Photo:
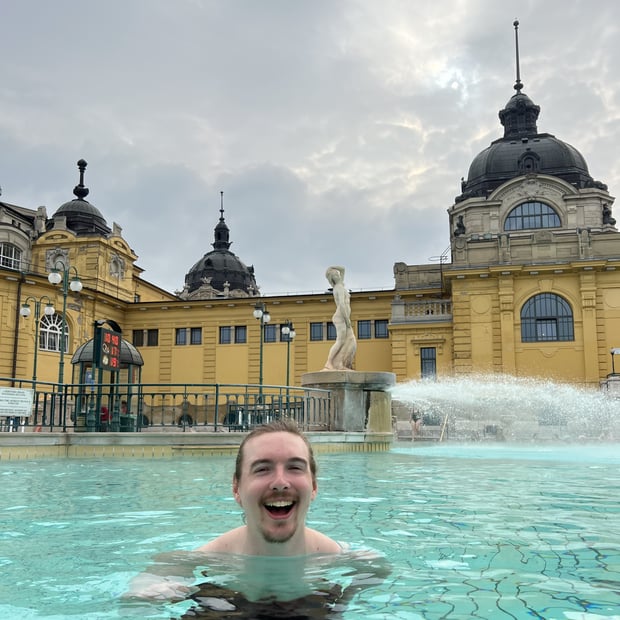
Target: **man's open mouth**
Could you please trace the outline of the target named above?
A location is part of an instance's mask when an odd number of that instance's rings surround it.
[[[291,511],[295,504],[295,502],[290,500],[280,500],[267,502],[264,505],[267,511],[275,516],[283,516],[287,514]]]

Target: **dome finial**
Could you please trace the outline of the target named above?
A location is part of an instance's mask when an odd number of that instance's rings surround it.
[[[232,243],[229,239],[230,232],[228,227],[225,222],[224,216],[223,199],[223,191],[220,191],[220,218],[214,230],[215,236],[214,243],[212,244],[215,250],[228,250]]]
[[[519,21],[515,19],[513,23],[515,30],[515,41],[516,63],[516,81],[514,87],[514,89],[518,92],[522,91],[523,85],[520,79],[520,67],[519,52],[518,31]]]
[[[80,159],[77,163],[80,173],[79,184],[74,188],[73,192],[75,196],[79,199],[85,199],[89,193],[89,189],[84,186],[84,173],[87,166],[87,162],[83,159]]]

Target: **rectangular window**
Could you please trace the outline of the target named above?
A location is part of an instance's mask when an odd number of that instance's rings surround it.
[[[137,347],[145,346],[144,345],[144,330],[133,330],[132,335],[132,344]]]
[[[361,340],[366,339],[370,339],[372,334],[371,329],[371,320],[362,320],[358,322],[358,339]]]
[[[231,344],[232,329],[230,326],[220,326],[219,331],[219,344]]]
[[[421,371],[421,379],[436,379],[436,349],[433,347],[420,347]]]
[[[323,323],[310,323],[310,341],[319,341],[323,340]]]
[[[247,341],[247,330],[246,326],[235,326],[234,331],[235,339],[235,343],[240,344],[245,344]]]
[[[536,341],[558,341],[557,321],[553,318],[548,319],[536,319]]]
[[[336,340],[337,337],[336,328],[335,326],[331,321],[327,323],[327,331],[326,329],[327,335],[327,340]]]
[[[277,342],[277,325],[271,325],[267,324],[263,326],[264,332],[263,337],[264,335],[264,343],[271,342]]]
[[[187,343],[187,329],[185,328],[177,328],[175,332],[175,345],[181,346],[182,345],[186,345]]]
[[[190,345],[202,345],[202,328],[198,327],[192,327],[190,331]]]
[[[147,332],[147,346],[158,346],[158,329],[148,329]]]
[[[388,320],[375,320],[374,325],[375,338],[380,339],[384,339],[389,337],[388,324]]]

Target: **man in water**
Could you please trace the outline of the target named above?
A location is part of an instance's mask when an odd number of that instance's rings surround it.
[[[346,558],[347,552],[340,543],[305,525],[308,510],[317,493],[317,467],[311,444],[294,422],[283,419],[257,427],[245,437],[238,451],[232,485],[234,498],[244,511],[245,524],[222,534],[192,552],[175,552],[158,556],[158,563],[137,578],[126,598],[178,601],[189,598],[199,604],[187,611],[181,618],[317,618],[331,618],[343,610],[347,600],[358,590],[380,583],[390,571],[375,553],[359,553],[347,558],[347,563],[364,567],[358,576],[354,566],[351,585],[345,589],[322,578],[311,587],[304,585],[304,568],[311,555],[313,563],[329,565],[329,558]],[[236,573],[239,589],[228,581],[228,587],[217,584],[217,576],[228,560],[231,564],[225,574]],[[195,567],[205,564],[212,565],[203,575],[215,579],[192,585]],[[260,565],[260,557],[289,563],[269,566],[269,575]],[[240,571],[239,562],[245,567]]]
[[[232,486],[234,498],[244,511],[245,525],[229,531],[199,548],[197,552],[274,556],[341,553],[342,548],[338,543],[325,535],[306,526],[305,522],[308,510],[317,493],[316,463],[310,443],[293,422],[285,420],[278,420],[255,429],[245,437],[238,452]]]

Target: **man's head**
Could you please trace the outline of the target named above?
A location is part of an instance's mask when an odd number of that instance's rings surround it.
[[[280,553],[293,549],[304,548],[305,519],[311,502],[317,494],[316,463],[309,442],[294,423],[286,421],[277,421],[259,427],[250,433],[241,444],[237,459],[236,469],[233,479],[233,494],[237,502],[244,509],[249,547],[257,554],[271,554],[274,550],[272,544],[277,542]]]
[[[289,419],[281,419],[261,425],[254,429],[245,437],[240,446],[236,459],[234,476],[237,481],[241,479],[242,473],[244,450],[247,443],[254,438],[268,433],[281,432],[286,432],[300,437],[306,445],[308,450],[308,459],[313,480],[316,480],[317,466],[312,447],[306,436],[301,431],[295,422]]]

